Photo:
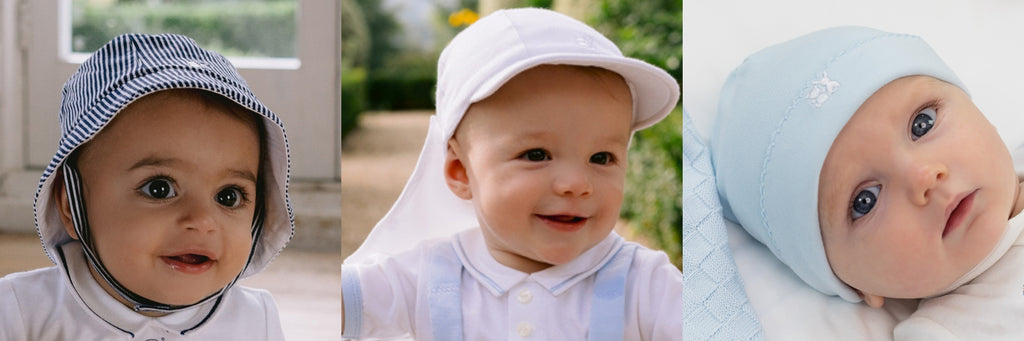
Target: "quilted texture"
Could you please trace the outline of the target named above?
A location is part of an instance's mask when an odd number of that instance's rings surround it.
[[[685,314],[684,319],[684,340],[763,340],[764,336],[761,326],[749,301],[728,244],[726,228],[717,191],[709,152],[700,138],[688,114],[684,110],[683,195],[683,262]]]

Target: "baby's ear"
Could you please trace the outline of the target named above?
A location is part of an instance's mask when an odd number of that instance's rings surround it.
[[[884,297],[876,295],[870,294],[866,294],[860,291],[861,290],[856,290],[859,296],[864,300],[866,304],[873,308],[881,308],[884,303]]]
[[[53,176],[54,178],[52,198],[55,202],[63,225],[66,231],[73,239],[78,240],[78,237],[73,224],[69,200],[65,187],[62,171],[59,169]]]
[[[470,189],[468,176],[466,168],[462,158],[462,152],[461,147],[455,139],[450,139],[447,145],[446,159],[444,165],[444,174],[447,186],[457,197],[467,200],[472,199],[472,193]]]

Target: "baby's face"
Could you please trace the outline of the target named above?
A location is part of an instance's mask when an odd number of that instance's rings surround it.
[[[563,66],[541,66],[521,73],[504,85],[497,93],[473,105],[461,123],[452,144],[461,154],[460,160],[447,170],[447,176],[466,177],[469,193],[456,193],[473,202],[490,252],[500,263],[525,272],[532,272],[570,261],[602,240],[610,233],[618,218],[622,199],[632,112],[630,92],[619,76],[605,72],[594,74]]]
[[[113,277],[130,290],[154,301],[177,305],[194,303],[225,286],[240,273],[249,255],[259,161],[259,136],[252,126],[233,114],[208,106],[197,100],[157,94],[145,97],[127,108],[86,146],[78,161],[84,189],[84,199],[97,253]]]
[[[913,76],[898,79],[882,87],[864,102],[841,131],[830,150],[821,172],[819,191],[819,216],[823,240],[830,265],[839,278],[862,293],[892,298],[919,298],[937,294],[972,268],[992,250],[1013,211],[1019,192],[1010,154],[993,127],[964,92],[954,85],[927,76]]]

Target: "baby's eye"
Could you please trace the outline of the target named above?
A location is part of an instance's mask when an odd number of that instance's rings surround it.
[[[215,199],[217,203],[223,206],[230,208],[234,208],[240,206],[245,197],[245,193],[241,190],[237,188],[233,187],[229,187],[222,190],[216,194]]]
[[[542,149],[530,149],[520,155],[520,158],[524,158],[530,161],[536,162],[550,160],[550,156],[548,152]]]
[[[879,184],[874,186],[868,187],[860,190],[854,198],[851,204],[851,218],[854,220],[858,219],[868,214],[873,208],[877,202],[877,198],[881,187]]]
[[[918,112],[913,119],[910,131],[912,140],[916,140],[929,132],[934,125],[937,114],[934,107],[929,107]]]
[[[590,158],[590,162],[601,165],[605,165],[614,160],[613,155],[609,152],[598,152],[600,153],[593,154]]]
[[[139,191],[144,195],[151,198],[160,199],[167,199],[176,196],[176,193],[170,180],[165,178],[156,178],[148,181],[139,188]]]

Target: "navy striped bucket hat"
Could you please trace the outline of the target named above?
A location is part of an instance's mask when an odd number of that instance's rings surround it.
[[[200,48],[193,39],[180,35],[166,34],[155,35],[127,34],[116,37],[94,53],[63,86],[59,117],[61,136],[57,151],[41,177],[35,197],[34,210],[36,227],[46,253],[55,264],[61,265],[57,249],[72,239],[63,226],[53,194],[55,174],[72,153],[102,130],[120,111],[139,98],[159,91],[171,89],[200,89],[223,96],[261,117],[266,131],[267,160],[260,172],[264,182],[264,214],[262,231],[255,242],[249,263],[240,275],[241,279],[257,273],[267,266],[284,248],[294,234],[294,219],[288,195],[289,167],[289,153],[286,134],[281,120],[258,100],[230,62],[220,54]]]

